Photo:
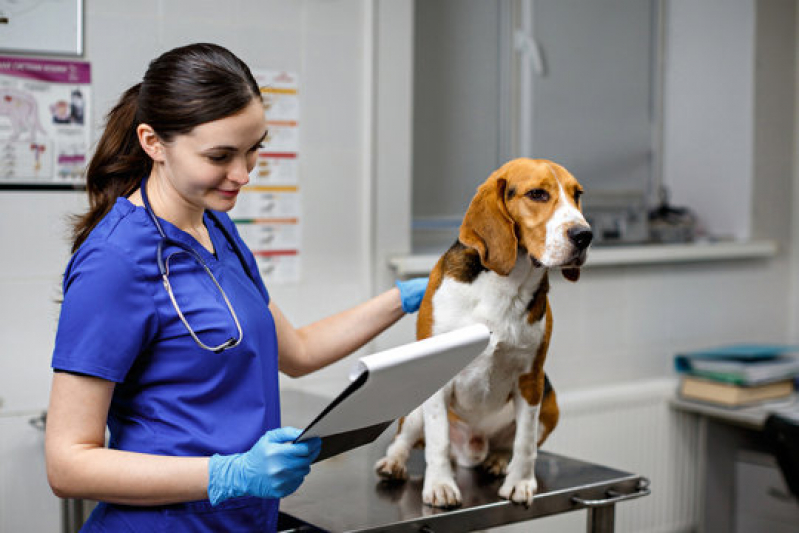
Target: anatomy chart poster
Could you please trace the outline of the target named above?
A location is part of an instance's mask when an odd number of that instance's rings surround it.
[[[90,64],[86,62],[0,56],[0,185],[30,186],[63,185],[73,186],[81,184],[90,146]]]

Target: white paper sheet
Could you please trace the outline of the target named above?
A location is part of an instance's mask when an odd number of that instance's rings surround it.
[[[361,358],[351,372],[351,383],[314,421],[310,421],[301,439],[309,437],[324,437],[353,431],[391,421],[408,414],[442,387],[481,353],[489,343],[490,331],[483,325],[473,325]]]

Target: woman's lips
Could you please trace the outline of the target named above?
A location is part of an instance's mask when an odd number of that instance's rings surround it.
[[[239,191],[238,189],[234,190],[227,190],[217,189],[217,192],[224,197],[230,199],[234,198],[238,195]]]

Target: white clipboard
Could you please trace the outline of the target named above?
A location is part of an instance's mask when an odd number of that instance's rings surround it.
[[[374,441],[395,419],[407,415],[442,387],[481,353],[488,345],[490,333],[486,326],[479,324],[459,329],[360,358],[351,371],[349,385],[307,425],[295,442],[314,437],[322,437],[322,449],[315,463],[348,450]]]

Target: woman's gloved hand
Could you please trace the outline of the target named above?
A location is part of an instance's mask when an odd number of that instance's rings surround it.
[[[396,282],[397,287],[399,288],[403,311],[406,313],[412,313],[417,311],[420,306],[428,284],[429,278],[416,278],[408,280],[401,280]]]
[[[291,442],[302,433],[297,428],[285,427],[267,432],[248,452],[224,456],[217,454],[211,457],[209,463],[209,478],[208,493],[211,503],[215,505],[227,499],[246,495],[267,498],[282,498],[294,492],[300,485],[310,470],[310,465],[318,455],[321,449],[321,439],[315,438],[295,444]]]

